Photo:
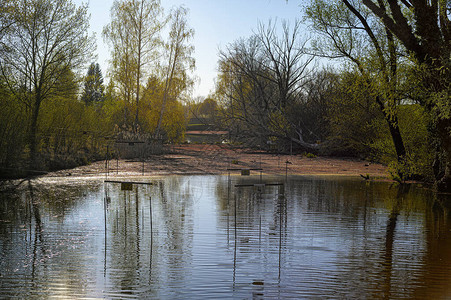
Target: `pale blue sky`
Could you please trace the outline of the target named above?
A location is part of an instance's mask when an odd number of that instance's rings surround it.
[[[241,37],[247,37],[251,35],[253,30],[256,30],[259,22],[267,23],[270,19],[287,20],[293,23],[296,18],[301,19],[301,10],[299,6],[304,0],[248,0],[161,0],[161,4],[167,13],[172,6],[183,5],[189,9],[189,24],[195,31],[193,43],[195,47],[196,70],[195,74],[200,80],[195,87],[193,96],[207,96],[214,88],[214,80],[216,76],[218,53],[219,49],[223,49],[230,43]],[[91,30],[96,33],[98,62],[100,63],[104,77],[107,71],[108,65],[109,49],[103,42],[101,35],[102,29],[110,20],[110,9],[114,0],[89,0],[89,11],[91,15]],[[75,0],[76,5],[87,1]]]

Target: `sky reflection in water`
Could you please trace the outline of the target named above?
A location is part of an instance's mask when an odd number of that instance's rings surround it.
[[[450,198],[433,194],[416,186],[399,187],[384,183],[368,183],[355,179],[334,178],[292,177],[284,186],[235,186],[258,183],[259,177],[217,176],[175,176],[153,181],[153,185],[134,185],[132,191],[121,191],[121,184],[105,183],[101,180],[45,180],[22,185],[20,192],[0,194],[0,295],[7,297],[34,298],[51,296],[73,298],[99,297],[114,298],[301,298],[322,297],[345,298],[451,298],[451,253]],[[264,182],[283,182],[284,178],[264,178]]]

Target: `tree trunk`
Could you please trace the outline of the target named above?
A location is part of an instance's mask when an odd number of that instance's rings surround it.
[[[298,129],[297,131],[298,139],[294,138],[291,138],[291,141],[296,143],[302,147],[309,151],[317,152],[319,149],[319,144],[314,144],[304,141],[303,136],[302,130]]]
[[[141,70],[142,47],[143,40],[142,35],[143,10],[144,6],[144,1],[141,1],[140,10],[139,22],[137,30],[138,30],[138,59],[137,68],[136,89],[136,111],[134,124],[133,129],[136,134],[138,132],[139,118],[139,108],[140,92]]]
[[[394,121],[387,121],[389,126],[390,133],[395,147],[398,162],[402,162],[406,157],[406,151],[398,124],[397,119],[396,117]]]
[[[33,169],[38,167],[37,156],[37,145],[38,143],[37,138],[38,120],[40,105],[41,100],[37,99],[35,100],[35,104],[33,107],[30,126],[28,138],[29,149],[30,151],[28,164],[30,169]]]
[[[406,151],[398,124],[399,124],[397,115],[395,114],[391,117],[385,110],[385,105],[381,100],[379,96],[376,96],[376,101],[379,105],[382,113],[383,113],[384,117],[387,122],[392,139],[392,140],[394,144],[398,162],[402,162],[406,157]]]
[[[439,119],[437,122],[437,131],[440,141],[440,148],[444,155],[441,162],[442,164],[442,168],[441,172],[435,172],[436,178],[435,187],[437,191],[444,192],[451,192],[451,137],[450,133],[451,125],[451,119]]]

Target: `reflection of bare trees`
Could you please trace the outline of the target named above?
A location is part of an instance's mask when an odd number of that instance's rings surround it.
[[[78,242],[70,235],[77,230],[72,226],[70,231],[65,226],[70,220],[66,219],[81,203],[80,198],[88,191],[92,191],[93,186],[87,185],[82,189],[72,186],[59,186],[50,185],[38,180],[29,180],[14,190],[0,195],[0,256],[0,271],[5,284],[0,285],[0,295],[7,297],[10,288],[16,286],[19,281],[21,287],[14,290],[15,294],[20,293],[21,297],[35,294],[48,289],[51,284],[57,282],[62,285],[77,281],[80,288],[86,280],[85,272],[90,263],[75,272],[75,267],[71,267],[70,263],[58,265],[58,261],[77,262],[81,264],[85,256],[79,256],[71,251],[75,246],[71,241]],[[78,241],[83,242],[84,237],[80,236]],[[71,268],[70,273],[66,268]],[[12,285],[8,284],[11,279]]]
[[[192,246],[193,231],[192,208],[193,202],[189,182],[184,182],[183,178],[173,178],[163,182],[157,182],[151,187],[137,187],[132,191],[118,191],[119,187],[110,186],[111,191],[107,192],[111,202],[108,208],[108,242],[107,246],[109,250],[105,260],[109,260],[106,264],[106,275],[109,270],[122,270],[126,273],[117,278],[111,278],[113,285],[125,291],[130,290],[144,282],[148,282],[154,287],[160,287],[168,284],[172,281],[182,281],[190,277],[180,271],[189,272],[190,250]]]
[[[166,275],[168,280],[182,281],[187,280],[184,273],[189,271],[187,267],[192,259],[191,251],[193,235],[193,195],[191,183],[182,178],[175,177],[170,180],[160,183],[158,187],[159,191],[159,196],[155,202],[159,208],[158,223],[158,235],[164,239],[159,241],[172,253],[167,259],[168,261]],[[184,270],[184,272],[179,271]]]
[[[51,281],[73,289],[77,285],[89,293],[89,287],[95,285],[118,295],[141,292],[146,296],[156,298],[183,298],[191,292],[178,292],[187,286],[211,284],[224,289],[235,290],[236,296],[246,298],[251,292],[257,297],[277,297],[279,291],[290,293],[290,288],[311,292],[335,290],[337,298],[359,298],[362,294],[375,298],[442,298],[451,292],[448,284],[451,277],[451,226],[449,197],[440,195],[432,198],[430,192],[411,186],[388,187],[385,183],[370,183],[348,180],[295,179],[288,182],[284,192],[282,187],[252,186],[238,189],[234,185],[250,183],[253,178],[235,177],[230,184],[226,177],[171,177],[153,186],[134,186],[133,191],[120,191],[120,186],[105,186],[105,192],[97,187],[85,190],[79,186],[47,189],[32,183],[23,187],[22,194],[7,199],[0,193],[0,271],[2,276],[1,295],[7,280],[5,271],[18,269],[16,278],[26,278],[25,291],[48,288]],[[153,236],[150,227],[150,199],[152,198]],[[58,254],[53,257],[48,255],[56,250]],[[102,215],[103,204],[108,210]]]
[[[278,280],[280,281],[283,264],[283,254],[286,250],[285,244],[287,237],[287,206],[283,186],[266,184],[259,180],[255,182],[238,180],[232,183],[228,179],[227,185],[223,183],[217,187],[217,199],[220,210],[218,222],[220,229],[227,225],[227,245],[233,256],[233,269],[232,273],[233,285],[233,291],[244,279],[246,284],[250,284],[254,287],[258,287],[254,294],[260,296],[264,295],[264,272],[259,272],[259,269],[275,268],[278,272]],[[246,261],[251,260],[261,260],[260,268],[256,268],[252,274],[248,273]],[[233,247],[229,245],[229,235],[232,235]],[[229,224],[232,228],[229,232]],[[223,190],[225,186],[227,190]]]
[[[106,214],[106,221],[107,221],[105,238],[104,271],[108,279],[112,281],[111,284],[121,291],[131,291],[143,278],[140,276],[145,276],[144,266],[148,266],[147,261],[144,257],[141,247],[142,242],[150,240],[150,231],[147,231],[147,236],[143,236],[144,228],[150,226],[141,221],[144,216],[144,210],[142,206],[145,202],[149,205],[150,194],[142,187],[137,187],[132,191],[119,191],[120,185],[112,186],[105,185],[105,189],[108,189],[107,195],[110,200]],[[111,270],[121,270],[121,276],[109,277]]]
[[[38,197],[36,197],[32,183],[28,181],[26,187],[23,186],[0,195],[7,197],[0,197],[0,237],[1,253],[0,268],[2,276],[6,275],[10,272],[19,272],[24,276],[29,276],[34,280],[40,257],[45,252],[45,248],[42,233],[43,226],[40,213],[41,207]]]
[[[33,250],[32,269],[32,278],[34,281],[35,277],[36,270],[38,251],[38,240],[41,247],[41,252],[45,252],[43,248],[44,246],[42,235],[42,223],[40,213],[40,204],[37,199],[36,200],[33,191],[33,187],[30,181],[28,183],[30,202],[35,222],[35,234]],[[30,230],[31,228],[31,223],[30,224]],[[31,221],[31,217],[30,220]]]
[[[274,236],[278,236],[276,230],[282,229],[279,249],[282,249],[281,269],[281,280],[292,280],[284,277],[284,266],[295,263],[288,256],[284,256],[282,251],[294,251],[286,244],[295,242],[305,251],[312,251],[312,260],[321,267],[327,260],[331,274],[335,274],[343,285],[348,287],[346,290],[356,297],[363,290],[372,292],[379,297],[398,295],[412,290],[415,284],[416,270],[422,255],[421,229],[413,227],[410,223],[422,225],[417,215],[422,213],[426,207],[427,192],[416,189],[412,192],[408,185],[388,189],[386,184],[363,183],[358,181],[337,181],[301,180],[290,185],[286,198],[291,199],[283,206],[274,206],[272,213],[273,226],[268,229]],[[323,247],[332,247],[335,258],[333,262],[318,254]],[[260,207],[259,211],[253,213],[253,220],[257,219],[262,210],[268,211],[268,207]],[[245,245],[240,244],[238,238],[238,259],[243,256],[242,251]],[[311,237],[311,244],[307,245],[301,239],[307,235]],[[252,197],[241,195],[241,201],[252,201]],[[241,209],[241,217],[246,220],[246,209]],[[280,209],[286,209],[288,213],[283,212],[280,218]],[[240,226],[242,235],[247,232]],[[337,274],[335,267],[342,268]],[[238,225],[242,226],[238,217]],[[257,201],[251,205],[258,205]],[[328,226],[328,230],[321,226]],[[400,221],[403,227],[399,228]],[[388,214],[383,218],[387,210]],[[283,217],[288,215],[290,219]],[[328,285],[326,280],[323,284]]]

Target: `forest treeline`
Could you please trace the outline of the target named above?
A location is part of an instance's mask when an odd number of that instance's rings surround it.
[[[451,43],[451,1],[325,0],[302,1],[298,20],[293,23],[285,21],[260,22],[252,35],[232,42],[219,52],[216,88],[206,99],[193,101],[191,93],[194,82],[193,30],[188,23],[188,9],[182,6],[166,12],[158,0],[116,0],[111,9],[111,21],[103,28],[102,37],[110,47],[110,64],[106,73],[107,83],[93,55],[96,41],[88,33],[89,21],[86,5],[76,6],[71,1],[55,0],[10,1],[0,8],[1,69],[0,94],[0,166],[3,177],[12,175],[18,170],[47,170],[73,166],[105,157],[108,147],[119,137],[137,140],[159,140],[169,143],[183,142],[188,120],[194,116],[208,118],[217,128],[229,130],[228,142],[274,151],[310,152],[315,154],[358,157],[388,164],[393,177],[398,180],[418,179],[434,183],[438,190],[451,190],[451,133],[450,77]]]

